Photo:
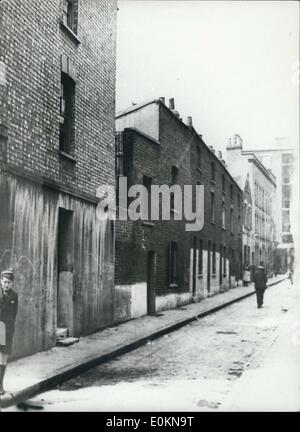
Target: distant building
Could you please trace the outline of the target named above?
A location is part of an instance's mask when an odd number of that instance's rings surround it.
[[[137,184],[143,184],[148,189],[153,185],[181,186],[188,185],[204,185],[204,227],[201,231],[187,232],[185,228],[186,220],[175,220],[180,211],[170,200],[171,220],[161,220],[116,221],[116,292],[123,301],[119,305],[119,317],[123,320],[180,306],[220,292],[235,286],[241,278],[242,254],[242,191],[226,169],[224,161],[217,157],[213,149],[208,147],[193,127],[191,117],[184,123],[175,109],[174,100],[170,99],[169,108],[165,104],[163,98],[130,107],[118,113],[116,119],[117,141],[117,171],[119,176],[125,176],[128,180],[128,187]]]
[[[234,135],[229,141],[227,148],[227,159],[228,169],[244,191],[243,234],[243,263],[248,265],[255,266],[259,265],[260,260],[264,262],[270,276],[274,271],[274,253],[276,245],[276,227],[274,217],[275,210],[274,205],[276,193],[276,179],[272,172],[265,167],[252,151],[247,151],[243,150],[242,140],[239,135]]]
[[[277,224],[277,231],[279,242],[277,249],[277,267],[279,272],[283,272],[287,270],[293,262],[294,244],[292,229],[292,224],[299,225],[299,215],[297,209],[297,200],[299,176],[299,157],[296,148],[292,145],[290,140],[286,138],[279,138],[275,140],[273,148],[260,150],[252,150],[255,154],[267,168],[271,169],[275,175],[277,183],[276,200],[273,207]]]
[[[97,218],[97,188],[104,184],[115,185],[114,117],[115,113],[115,42],[117,5],[115,0],[93,0],[71,1],[55,0],[49,1],[0,1],[0,203],[0,271],[9,266],[14,268],[16,275],[16,287],[19,293],[19,306],[13,355],[19,357],[50,348],[55,345],[57,330],[62,329],[71,336],[86,335],[113,322],[114,250],[113,226],[108,221]]]

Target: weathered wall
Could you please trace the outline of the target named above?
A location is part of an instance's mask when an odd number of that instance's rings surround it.
[[[1,173],[0,178],[1,216],[0,271],[12,265],[16,272],[16,290],[19,294],[19,306],[14,347],[14,356],[22,356],[51,347],[54,343],[57,313],[57,297],[58,275],[57,268],[58,208],[65,208],[74,212],[74,248],[73,291],[69,293],[73,307],[72,316],[73,328],[69,330],[76,336],[87,334],[113,322],[114,281],[113,277],[114,255],[111,221],[98,219],[96,215],[96,207],[64,194],[60,194],[14,178]],[[5,236],[1,234],[6,226]]]

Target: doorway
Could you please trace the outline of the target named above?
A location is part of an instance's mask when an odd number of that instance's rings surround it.
[[[147,254],[147,314],[150,314],[155,313],[155,267],[156,253],[153,251],[148,251]]]
[[[58,255],[57,257],[58,269],[57,292],[57,328],[66,330],[69,336],[71,336],[73,332],[73,280],[74,258],[74,237],[73,216],[73,212],[59,207],[58,222],[58,246],[57,251]]]

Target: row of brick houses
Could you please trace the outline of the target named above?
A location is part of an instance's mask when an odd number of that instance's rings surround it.
[[[164,97],[134,106],[117,114],[116,120],[117,138],[117,159],[118,175],[128,177],[128,187],[135,184],[154,185],[178,185],[182,188],[186,185],[204,185],[204,225],[202,230],[187,232],[185,228],[187,220],[176,220],[175,216],[177,209],[173,210],[173,220],[160,220],[118,221],[116,228],[116,289],[124,299],[120,313],[126,319],[179,306],[220,292],[236,285],[242,277],[242,251],[243,195],[242,191],[225,166],[225,162],[216,155],[213,149],[208,147],[193,127],[191,117],[185,125],[174,107],[174,100],[170,99],[170,107],[165,106]]]

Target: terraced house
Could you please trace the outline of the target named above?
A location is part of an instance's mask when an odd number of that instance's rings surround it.
[[[112,323],[114,319],[113,295],[114,285],[114,248],[113,225],[104,218],[97,218],[96,211],[98,200],[96,191],[101,184],[115,185],[114,117],[115,113],[115,45],[117,0],[56,0],[42,1],[8,0],[0,2],[0,257],[0,270],[12,266],[16,273],[16,283],[19,293],[20,310],[18,314],[14,350],[14,357],[26,355],[51,347],[55,344],[57,329],[62,329],[72,336],[84,335]]]
[[[221,154],[217,155],[213,148],[208,147],[193,126],[191,116],[184,123],[175,107],[174,99],[170,99],[168,107],[165,103],[165,99],[161,98],[136,105],[118,113],[116,119],[117,171],[118,177],[126,177],[129,186],[142,185],[149,191],[152,185],[180,186],[181,191],[187,185],[204,185],[204,201],[202,207],[204,218],[203,229],[196,231],[186,231],[186,218],[178,219],[182,209],[171,196],[169,204],[171,220],[135,220],[117,221],[116,230],[116,292],[123,301],[117,307],[119,318],[125,320],[149,313],[154,313],[186,304],[218,293],[235,286],[241,280],[242,260],[242,191],[227,169]],[[192,195],[194,209],[196,197]]]

